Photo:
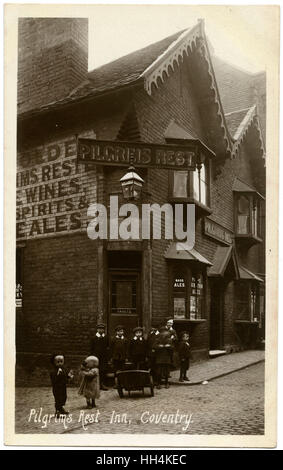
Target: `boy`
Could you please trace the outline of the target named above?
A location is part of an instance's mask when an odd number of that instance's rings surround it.
[[[66,368],[64,366],[65,359],[63,354],[59,353],[51,355],[51,362],[53,369],[50,373],[53,394],[55,399],[55,413],[57,418],[61,415],[67,415],[70,413],[63,408],[65,404],[67,399],[67,385],[68,381],[73,379],[73,375],[72,371],[67,372]]]
[[[130,342],[129,347],[129,357],[131,361],[133,364],[133,368],[136,370],[145,369],[146,355],[146,340],[144,339],[143,332],[143,328],[139,326],[135,328],[134,327],[133,332],[134,335]]]
[[[189,336],[189,332],[185,331],[181,333],[181,339],[180,341],[178,350],[180,363],[180,376],[179,380],[180,382],[189,381],[189,379],[187,376],[187,372],[189,368],[190,351]]]
[[[153,351],[153,347],[159,333],[158,329],[152,327],[149,332],[148,334],[147,341],[147,355],[149,362],[150,373],[151,373],[153,379],[154,385],[157,385],[157,376],[156,369],[155,356],[155,352]]]
[[[106,379],[106,375],[108,362],[108,358],[109,340],[105,330],[106,330],[106,325],[100,322],[97,326],[97,330],[95,336],[91,339],[91,343],[90,354],[97,357],[99,360],[99,371],[100,385],[100,389],[105,391],[109,389],[105,386]]]
[[[120,370],[124,370],[127,357],[128,342],[125,336],[125,331],[124,326],[118,325],[115,329],[116,333],[111,342],[111,356],[114,370],[115,374]]]

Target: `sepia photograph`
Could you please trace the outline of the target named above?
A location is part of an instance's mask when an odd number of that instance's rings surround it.
[[[222,445],[251,447],[276,445],[277,214],[278,196],[278,107],[279,27],[279,7],[273,6],[108,5],[6,5],[5,19],[6,45],[5,74],[10,69],[17,73],[6,88],[13,100],[6,98],[6,177],[12,210],[4,214],[15,240],[8,248],[9,266],[9,307],[5,305],[6,345],[6,440],[6,444],[103,445],[106,437],[111,445],[141,443],[147,438],[147,445]],[[16,125],[9,135],[8,114]]]

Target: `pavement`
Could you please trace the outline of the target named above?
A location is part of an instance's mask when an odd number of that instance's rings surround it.
[[[128,433],[155,434],[159,433],[184,434],[258,435],[264,433],[264,351],[247,351],[223,356],[200,363],[192,364],[190,371],[191,387],[175,385],[176,372],[172,373],[172,384],[169,389],[156,390],[153,398],[146,388],[145,397],[138,391],[120,400],[116,389],[101,392],[96,408],[86,411],[84,398],[79,396],[75,387],[69,387],[66,407],[70,412],[69,417],[56,423],[54,416],[54,402],[51,387],[16,387],[15,429],[16,433],[33,434],[63,434]]]
[[[200,362],[192,363],[188,372],[189,382],[179,382],[179,372],[178,370],[171,372],[171,376],[170,383],[176,385],[188,386],[201,384],[205,381],[209,381],[229,374],[254,364],[264,361],[265,357],[265,352],[261,350],[250,350],[236,353],[228,354],[204,361]]]

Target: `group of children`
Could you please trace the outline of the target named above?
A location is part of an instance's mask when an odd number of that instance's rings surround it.
[[[189,381],[187,374],[189,367],[190,354],[189,333],[185,331],[181,333],[179,342],[176,332],[173,328],[173,318],[168,318],[165,326],[161,326],[159,329],[151,328],[146,339],[143,327],[134,327],[132,339],[128,340],[125,335],[125,328],[121,325],[116,326],[114,337],[110,339],[106,333],[106,327],[103,323],[98,324],[96,334],[92,339],[90,355],[83,361],[80,372],[81,380],[78,393],[86,398],[87,408],[95,408],[95,399],[100,397],[100,390],[109,390],[106,386],[106,372],[111,362],[115,376],[118,371],[125,370],[127,361],[131,362],[131,369],[138,370],[150,370],[155,385],[160,389],[164,380],[165,388],[169,388],[168,378],[174,361],[173,355],[175,350],[178,352],[180,368],[179,382]],[[54,354],[51,360],[53,369],[50,375],[52,384],[53,394],[55,399],[56,415],[69,414],[64,408],[66,401],[66,388],[68,381],[73,379],[73,371],[67,372],[64,365],[64,354]]]

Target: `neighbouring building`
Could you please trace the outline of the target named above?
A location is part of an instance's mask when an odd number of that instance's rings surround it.
[[[163,324],[167,316],[173,316],[176,331],[190,330],[193,359],[208,357],[210,351],[224,350],[228,352],[257,347],[264,336],[265,308],[265,145],[265,76],[249,74],[221,61],[210,52],[202,20],[190,28],[89,72],[87,68],[88,47],[87,42],[88,28],[87,19],[22,18],[19,22],[18,103],[17,224],[16,334],[17,362],[20,369],[33,376],[55,349],[64,350],[73,364],[78,364],[82,355],[89,353],[89,342],[98,321],[104,321],[111,334],[118,323],[125,324],[128,333],[138,324],[147,328]],[[193,141],[202,154],[196,171],[186,171],[135,167],[144,182],[140,203],[195,204],[196,240],[193,250],[179,250],[176,239],[124,240],[92,240],[87,235],[87,209],[94,201],[109,206],[110,196],[118,195],[120,205],[124,203],[120,183],[126,167],[81,164],[77,160],[76,135],[101,140],[184,145]]]

